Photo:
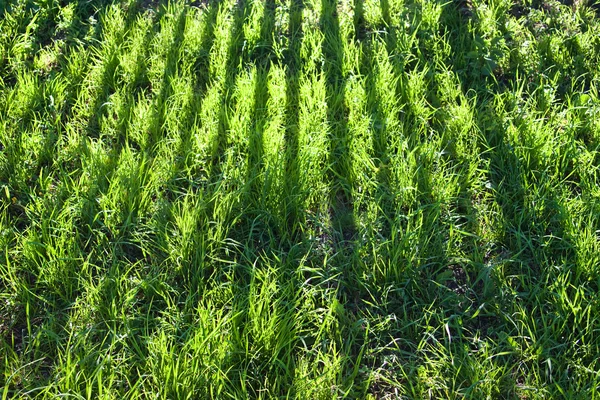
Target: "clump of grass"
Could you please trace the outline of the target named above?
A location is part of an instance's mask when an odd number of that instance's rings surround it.
[[[150,1],[131,0],[74,2],[11,0],[0,4],[0,377],[2,398],[73,396],[77,398],[496,398],[595,397],[599,370],[598,271],[600,264],[600,192],[598,188],[600,20],[592,4],[549,1],[474,1],[449,3],[427,0],[350,1],[346,0]]]

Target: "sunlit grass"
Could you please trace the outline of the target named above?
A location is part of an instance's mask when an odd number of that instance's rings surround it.
[[[597,5],[589,2],[525,1],[338,0],[110,1],[9,0],[0,3],[0,380],[2,398],[57,397],[90,398],[596,398],[599,374],[600,166],[600,22]]]

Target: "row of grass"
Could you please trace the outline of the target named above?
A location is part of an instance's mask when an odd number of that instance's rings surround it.
[[[87,399],[132,398],[594,398],[598,396],[600,337],[600,158],[600,19],[592,3],[544,1],[328,0],[119,1],[5,0],[0,5],[0,380],[2,399],[62,396]]]

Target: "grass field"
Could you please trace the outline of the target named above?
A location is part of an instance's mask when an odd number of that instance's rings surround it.
[[[61,397],[77,399],[178,398],[283,398],[316,399],[349,398],[592,399],[600,397],[600,9],[584,0],[569,5],[552,0],[249,0],[166,2],[153,0],[1,0],[0,17],[0,399]]]

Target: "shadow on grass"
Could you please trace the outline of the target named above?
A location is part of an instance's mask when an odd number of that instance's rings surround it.
[[[337,2],[330,0],[323,0],[321,4],[321,18],[319,23],[324,36],[323,42],[324,72],[326,84],[327,118],[329,138],[328,179],[331,183],[330,206],[331,220],[334,231],[337,250],[341,250],[353,240],[356,230],[354,212],[354,203],[352,195],[352,182],[351,177],[352,165],[351,156],[349,152],[351,140],[348,127],[348,111],[345,103],[346,81],[347,77],[342,72],[344,61],[343,47],[337,6]]]
[[[284,166],[284,189],[287,195],[283,197],[283,213],[288,225],[284,227],[284,237],[291,243],[301,240],[301,227],[305,221],[301,199],[299,193],[300,172],[297,158],[299,151],[299,120],[300,78],[302,69],[300,52],[302,44],[303,33],[302,26],[302,15],[304,7],[304,0],[294,0],[291,4],[289,14],[289,30],[288,35],[289,45],[284,57],[287,78],[286,95],[285,161]]]

